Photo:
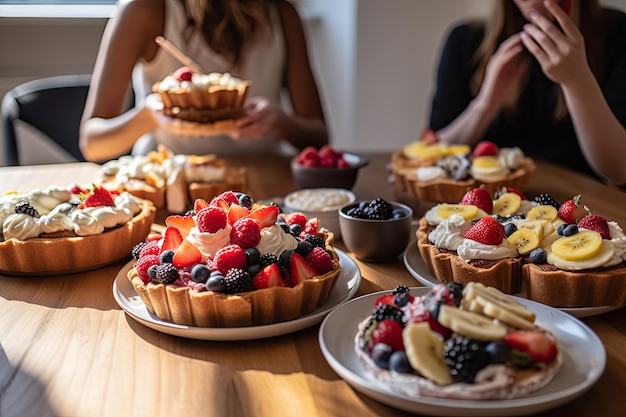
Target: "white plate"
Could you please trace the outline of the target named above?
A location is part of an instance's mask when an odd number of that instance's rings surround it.
[[[478,401],[446,399],[440,399],[429,397],[411,397],[390,391],[384,384],[369,378],[363,370],[353,346],[358,323],[373,312],[375,298],[390,291],[383,291],[356,298],[332,311],[324,320],[319,330],[319,340],[322,352],[331,367],[356,390],[390,406],[414,413],[444,416],[458,415],[469,416],[509,416],[531,414],[558,407],[580,396],[592,387],[602,375],[606,365],[606,354],[602,343],[595,333],[579,320],[556,309],[525,299],[514,297],[521,303],[529,307],[537,316],[537,324],[550,330],[557,338],[564,360],[563,365],[553,380],[549,384],[527,397],[508,400],[482,400]],[[424,295],[430,288],[411,288],[412,295]]]
[[[339,256],[342,269],[333,290],[324,304],[311,313],[290,321],[268,325],[234,328],[208,328],[180,325],[165,321],[150,313],[125,275],[132,267],[135,261],[131,261],[118,272],[113,284],[113,294],[116,301],[123,310],[136,320],[150,328],[171,335],[194,339],[209,340],[249,340],[265,338],[286,334],[307,328],[318,323],[334,308],[348,301],[357,291],[361,282],[361,273],[356,263],[343,252],[336,249]]]
[[[405,266],[410,274],[419,282],[426,287],[432,287],[441,282],[428,270],[428,268],[422,258],[418,248],[416,244],[411,244],[406,250],[403,256]],[[610,306],[600,306],[596,307],[566,308],[558,308],[562,311],[576,317],[581,318],[598,315],[616,310],[622,307]],[[526,297],[526,292],[522,285],[522,291],[517,295],[521,297]]]

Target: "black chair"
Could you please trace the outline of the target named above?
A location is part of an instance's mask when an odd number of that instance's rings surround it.
[[[33,80],[20,85],[7,92],[2,101],[0,112],[0,117],[2,124],[4,159],[4,166],[20,165],[19,148],[20,139],[16,131],[16,121],[21,121],[33,127],[57,144],[79,162],[85,160],[79,148],[79,135],[80,123],[89,87],[91,74],[81,74],[79,75],[63,75]]]

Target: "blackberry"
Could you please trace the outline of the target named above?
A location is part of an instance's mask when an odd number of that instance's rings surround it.
[[[143,241],[135,245],[132,250],[131,253],[134,259],[138,259],[142,249],[147,245],[147,242]]]
[[[456,282],[450,282],[446,284],[447,289],[449,290],[452,295],[454,299],[454,301],[457,307],[460,305],[462,299],[463,285],[463,284]]]
[[[397,286],[393,291],[393,294],[408,293],[409,291],[409,290],[408,286],[404,285],[399,285],[401,286]]]
[[[538,196],[535,197],[533,201],[540,205],[551,205],[556,208],[558,209],[561,205],[553,199],[548,193],[543,193]]]
[[[360,207],[354,207],[349,209],[346,213],[347,216],[354,218],[364,219],[368,217],[367,216],[364,210]]]
[[[23,202],[18,202],[15,206],[15,212],[18,214],[26,214],[30,216],[35,218],[39,218],[40,216],[37,210],[27,202],[25,201],[21,201]]]
[[[277,256],[271,253],[267,253],[263,255],[259,258],[259,263],[261,266],[263,268],[271,264],[275,263],[279,264],[279,260]]]
[[[486,347],[487,342],[484,342],[464,337],[458,336],[446,340],[444,347],[444,359],[450,370],[450,374],[455,382],[460,382],[473,383],[477,373],[489,364],[491,356]]]
[[[393,210],[392,204],[381,198],[377,198],[369,203],[365,212],[368,219],[375,220],[386,220],[391,218]]]
[[[236,268],[231,268],[228,272],[224,278],[225,286],[225,293],[230,294],[246,292],[254,290],[252,279],[248,273],[244,270]]]
[[[372,319],[379,322],[383,320],[393,320],[403,325],[403,312],[397,308],[391,305],[387,304],[380,304],[374,311],[372,315]]]
[[[401,285],[403,286],[397,286],[395,290],[391,293],[394,295],[394,304],[399,307],[402,307],[408,304],[410,300],[409,288],[407,286]]]
[[[295,250],[295,251],[303,257],[306,257],[313,249],[313,245],[309,242],[305,240],[298,242],[298,244]]]
[[[177,268],[173,264],[169,263],[165,263],[157,266],[156,273],[154,280],[155,282],[165,284],[170,284],[174,282],[179,278],[179,274]]]
[[[310,243],[314,247],[320,247],[324,249],[326,248],[326,243],[323,238],[320,237],[315,235],[310,234],[306,234],[304,238],[305,241]]]

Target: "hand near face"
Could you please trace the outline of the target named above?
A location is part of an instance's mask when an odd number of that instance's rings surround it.
[[[250,138],[259,139],[269,134],[276,136],[280,136],[280,134],[289,122],[289,118],[282,109],[280,105],[272,102],[262,97],[251,97],[245,104],[246,115],[236,120],[236,124],[237,130],[230,135],[235,139],[242,138]]]
[[[566,84],[575,82],[577,76],[583,73],[588,67],[583,37],[573,21],[553,0],[544,1],[546,9],[556,20],[563,30],[558,28],[556,24],[548,18],[538,13],[533,13],[529,16],[531,23],[525,25],[523,31],[520,35],[524,45],[540,64],[545,75],[553,81],[560,84]]]

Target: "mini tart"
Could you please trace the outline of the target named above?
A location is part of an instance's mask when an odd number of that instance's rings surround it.
[[[470,282],[479,282],[487,286],[494,287],[506,294],[516,294],[521,291],[522,277],[522,265],[523,261],[522,257],[504,259],[495,261],[485,260],[474,260],[467,262],[461,259],[455,252],[442,250],[429,242],[428,236],[432,228],[428,223],[425,218],[421,218],[416,232],[418,249],[429,271],[442,283],[457,282],[466,285]]]
[[[149,233],[156,216],[156,209],[152,202],[147,200],[142,200],[142,210],[126,224],[95,235],[66,237],[42,237],[21,241],[14,239],[9,239],[0,243],[0,272],[13,274],[46,275],[54,275],[84,271],[101,267],[127,258],[133,247],[139,242],[143,241]]]
[[[626,306],[626,269],[623,264],[609,268],[604,268],[582,271],[567,271],[558,269],[548,264],[538,265],[527,262],[523,267],[523,277],[528,299],[556,307],[567,308],[597,306]]]
[[[209,201],[214,197],[227,191],[234,190],[241,192],[248,192],[248,180],[246,168],[241,167],[226,167],[224,181],[208,182],[191,182],[188,184],[190,201],[192,202],[199,198]]]
[[[522,191],[526,189],[536,168],[534,161],[526,156],[519,168],[501,180],[492,182],[480,181],[470,178],[466,180],[458,181],[451,179],[437,179],[429,181],[421,181],[417,179],[416,173],[417,167],[433,165],[429,162],[410,159],[401,150],[392,155],[391,168],[397,187],[406,192],[413,198],[420,200],[455,203],[460,201],[469,188],[473,188],[483,185],[492,194],[504,186],[515,188]]]
[[[265,325],[292,320],[312,312],[324,303],[333,289],[341,271],[338,255],[332,246],[334,235],[329,231],[326,236],[327,249],[331,251],[333,262],[333,269],[325,274],[302,282],[294,287],[273,287],[236,294],[226,294],[209,291],[199,292],[193,288],[151,283],[145,284],[138,276],[136,268],[132,268],[128,273],[128,278],[148,309],[160,319],[182,325],[202,327],[218,327],[223,328]]]

